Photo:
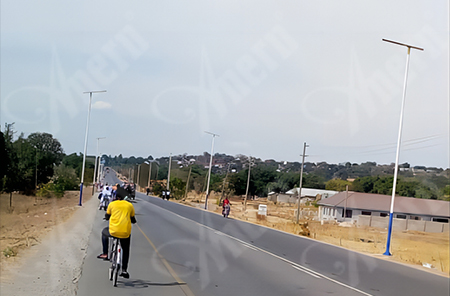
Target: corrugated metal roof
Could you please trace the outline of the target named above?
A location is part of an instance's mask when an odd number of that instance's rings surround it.
[[[320,195],[326,194],[329,196],[336,194],[339,191],[326,190],[318,189],[306,188],[302,188],[302,197],[309,196],[315,197],[318,194],[322,194]],[[299,190],[298,186],[297,188],[294,188],[286,192],[286,194],[298,194]]]
[[[344,207],[346,203],[346,208],[356,209],[377,211],[390,212],[391,195],[386,195],[356,192],[349,192],[347,200],[345,203],[346,196],[346,192],[341,192],[318,202],[319,205],[330,206]],[[450,202],[438,200],[434,200],[414,198],[400,196],[396,196],[394,204],[394,212],[400,213],[432,216],[437,217],[450,217]]]

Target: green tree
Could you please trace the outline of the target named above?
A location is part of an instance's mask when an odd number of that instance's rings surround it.
[[[221,175],[217,174],[211,174],[210,183],[210,190],[213,191],[217,192],[221,191],[222,187],[222,184],[223,178]]]
[[[5,127],[4,138],[6,156],[4,168],[5,172],[2,182],[2,190],[10,194],[14,191],[20,189],[20,181],[19,177],[20,175],[18,165],[18,157],[13,145],[13,140],[15,132],[14,129],[14,123],[10,124],[5,123]]]
[[[443,189],[442,187],[442,191],[443,199],[446,200],[450,200],[450,185],[445,186]]]
[[[356,178],[352,184],[352,190],[358,192],[362,192],[369,193],[373,191],[374,181],[375,180],[374,177],[370,176],[366,176],[364,177],[360,177]]]
[[[0,180],[3,180],[4,176],[5,176],[7,171],[7,167],[10,165],[9,162],[9,156],[7,152],[5,140],[3,132],[0,131],[0,159],[2,159],[2,164],[0,167]],[[0,192],[2,189],[3,182],[0,182]]]
[[[82,167],[83,157],[81,153],[79,154],[81,155],[77,155],[77,153],[73,153],[69,155],[67,155],[63,158],[62,163],[64,166],[69,167],[75,169],[76,174],[77,176],[81,176]]]
[[[393,181],[393,177],[391,176],[385,176],[381,177],[376,177],[372,180],[374,180],[373,185],[373,189],[369,192],[372,193],[388,195],[392,194]],[[397,192],[398,194],[398,189]]]
[[[253,185],[253,190],[251,191],[252,195],[263,196],[267,196],[268,192],[268,187],[267,185],[276,180],[277,176],[276,168],[274,167],[262,165],[258,164],[258,165],[254,167],[251,171],[251,182]]]
[[[14,149],[17,156],[17,166],[19,174],[18,178],[20,181],[20,186],[19,190],[29,193],[35,190],[35,185],[43,183],[42,177],[43,173],[40,169],[39,163],[39,159],[37,151],[29,142],[26,138],[25,140],[23,133],[18,138],[13,144]]]
[[[328,190],[340,191],[344,191],[346,190],[346,186],[351,186],[351,182],[345,180],[337,179],[333,179],[328,181],[327,181],[325,185],[325,189]]]
[[[279,176],[279,180],[278,178],[281,187],[280,187],[282,192],[285,192],[293,188],[294,188],[296,183],[299,182],[299,176],[297,173],[291,172],[287,172],[289,173],[284,173]]]
[[[323,176],[314,174],[306,174],[308,175],[303,175],[302,186],[304,188],[324,189],[325,189],[325,180]]]
[[[234,194],[239,195],[244,195],[246,191],[247,178],[248,170],[243,170],[239,172],[231,175],[230,177],[229,175],[229,183],[230,187],[234,193]]]
[[[415,197],[416,195],[416,191],[418,188],[420,184],[418,182],[414,181],[399,181],[398,184],[396,192],[401,196],[410,197]]]
[[[178,178],[171,178],[169,186],[170,188],[171,194],[174,198],[179,199],[183,197],[185,190],[185,188],[186,182],[185,182]]]
[[[54,168],[60,164],[64,156],[64,153],[60,142],[56,139],[50,134],[46,133],[31,133],[27,139],[29,144],[37,150],[38,160],[38,181],[41,183],[46,183],[50,180],[54,173]]]
[[[204,187],[204,184],[206,184],[207,176],[206,178],[208,170],[205,169],[198,165],[192,165],[191,175],[190,178],[188,190],[192,190],[193,189],[198,192],[202,191]]]
[[[430,199],[437,199],[437,195],[428,187],[421,185],[419,185],[417,189],[416,189],[413,197],[417,198]]]
[[[278,172],[278,174],[276,177],[274,182],[271,182],[267,184],[267,191],[273,191],[278,193],[283,192],[285,192],[295,187],[296,183],[298,184],[299,182],[299,174],[294,172]]]
[[[162,197],[162,192],[164,188],[163,187],[160,183],[155,183],[153,186],[153,194],[156,196]]]
[[[74,168],[66,166],[62,164],[55,168],[54,183],[63,190],[74,190],[78,189],[79,183],[79,179]]]

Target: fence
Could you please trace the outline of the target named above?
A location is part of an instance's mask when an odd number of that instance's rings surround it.
[[[449,232],[449,223],[445,223],[430,221],[423,221],[417,220],[403,219],[393,218],[393,229],[396,230],[404,231],[408,230],[419,231],[434,233]],[[360,215],[357,221],[357,226],[367,226],[379,228],[387,228],[389,223],[389,217],[364,216]]]

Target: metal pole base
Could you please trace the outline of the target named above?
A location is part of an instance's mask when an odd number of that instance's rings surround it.
[[[83,187],[83,183],[81,183],[80,186],[80,197],[78,206],[82,206],[82,197]]]
[[[388,234],[386,248],[385,254],[384,252],[383,255],[389,256],[393,255],[390,252],[390,248],[392,232],[393,214],[394,213],[390,213],[389,219]]]

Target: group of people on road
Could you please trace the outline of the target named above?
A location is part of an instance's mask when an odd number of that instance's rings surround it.
[[[112,200],[113,192],[113,188],[107,184],[105,185],[101,191],[98,196],[99,200],[100,200],[99,209],[100,210],[104,209],[106,211],[107,208],[109,204]]]
[[[98,196],[98,198],[100,201],[99,206],[99,210],[105,209],[105,212],[110,202],[116,200],[116,192],[117,190],[113,187],[125,189],[128,193],[126,195],[127,199],[135,199],[135,185],[130,183],[123,183],[121,186],[118,182],[115,186],[109,186],[107,182],[105,186],[101,185],[101,191]]]
[[[168,190],[163,190],[162,193],[162,199],[169,200],[170,196],[170,191]]]

